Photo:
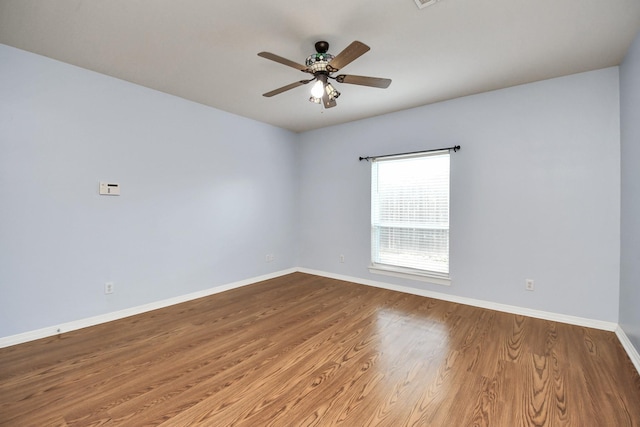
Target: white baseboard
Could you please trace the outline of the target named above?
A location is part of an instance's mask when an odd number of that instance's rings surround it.
[[[336,274],[305,268],[292,268],[268,274],[243,280],[168,299],[101,315],[5,337],[0,337],[0,348],[6,347],[56,335],[120,319],[204,297],[296,272],[300,272],[370,286],[411,294],[457,303],[514,314],[580,326],[615,332],[622,345],[640,374],[640,355],[619,325],[615,323],[531,309],[452,295],[409,287]]]
[[[306,273],[361,284],[395,291],[458,303],[493,310],[563,323],[580,326],[609,331],[613,332],[619,328],[617,323],[603,321],[537,310],[487,301],[419,289],[376,281],[303,268],[299,268],[298,271]]]
[[[27,332],[0,338],[0,348],[7,347],[80,329],[128,317],[177,304],[208,296],[255,283],[293,273],[299,270],[295,268],[289,269],[218,286],[200,291],[163,300],[100,315],[88,318],[82,319]]]
[[[619,326],[615,332],[618,338],[628,355],[639,374],[640,374],[640,355],[627,336],[623,329]]]
[[[304,268],[299,268],[296,270],[301,272],[370,286],[442,300],[514,314],[523,315],[535,318],[608,331],[615,333],[639,374],[640,374],[640,355],[622,329],[617,323],[609,322],[530,309],[487,301],[451,295],[381,282],[336,274]]]

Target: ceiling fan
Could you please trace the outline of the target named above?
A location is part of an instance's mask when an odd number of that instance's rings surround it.
[[[316,53],[307,57],[304,65],[295,62],[269,52],[261,52],[257,55],[313,75],[313,78],[298,81],[263,94],[266,97],[271,97],[297,87],[316,81],[312,88],[310,101],[318,104],[322,103],[326,109],[336,106],[336,99],[341,95],[328,80],[332,79],[338,82],[380,88],[386,88],[392,83],[390,79],[362,76],[341,74],[334,77],[335,73],[368,51],[370,47],[358,41],[354,41],[336,56],[327,53],[329,48],[329,43],[325,41],[317,41],[315,45]]]

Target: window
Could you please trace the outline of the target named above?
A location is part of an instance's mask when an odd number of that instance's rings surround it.
[[[418,155],[377,158],[372,161],[372,223],[371,227],[372,249],[372,271],[377,272],[416,276],[427,276],[432,281],[443,284],[449,284],[449,201],[450,154],[447,150]]]

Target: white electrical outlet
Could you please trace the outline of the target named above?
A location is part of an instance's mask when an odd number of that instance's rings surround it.
[[[534,290],[534,280],[532,279],[526,279],[525,284],[526,291],[527,290],[532,291]]]
[[[104,288],[104,293],[107,294],[112,294],[114,291],[114,283],[112,282],[106,282]]]
[[[265,261],[268,263],[273,262],[275,259],[275,255],[273,254],[267,254],[265,257]]]
[[[345,261],[345,257],[342,253],[339,258],[340,262],[340,263],[344,263]]]

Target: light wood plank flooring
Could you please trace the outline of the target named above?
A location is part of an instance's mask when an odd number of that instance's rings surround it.
[[[297,426],[498,426],[509,427],[532,426],[640,426],[640,378],[613,333],[518,316],[299,273],[294,274],[118,321],[0,350],[0,425],[7,426]]]

